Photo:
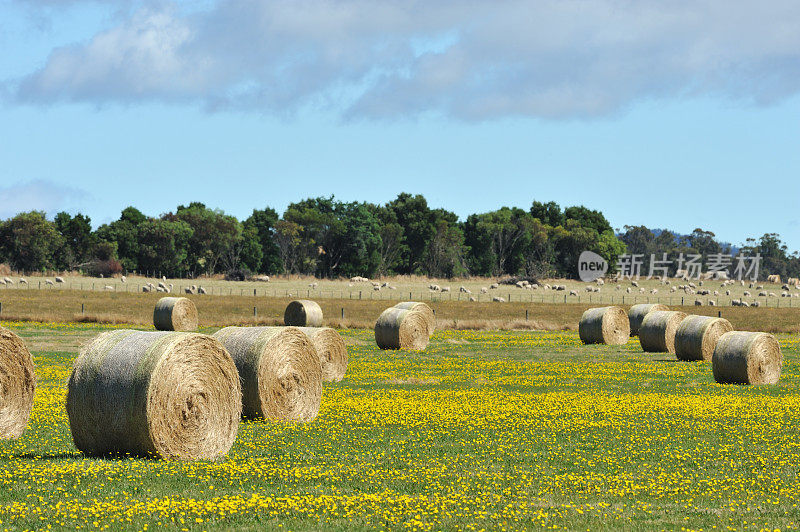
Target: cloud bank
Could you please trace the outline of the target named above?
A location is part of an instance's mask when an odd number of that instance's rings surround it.
[[[51,216],[61,211],[75,212],[82,206],[88,203],[93,198],[84,191],[68,186],[63,186],[46,180],[36,180],[25,183],[20,183],[5,187],[0,187],[0,220],[8,219],[18,213],[35,210],[44,212]]]
[[[522,116],[553,119],[604,117],[640,100],[694,96],[725,97],[757,105],[769,104],[799,93],[800,85],[800,3],[793,0],[756,3],[731,0],[678,0],[673,2],[620,0],[479,0],[426,2],[413,0],[229,0],[190,13],[171,3],[137,8],[119,24],[80,42],[53,49],[43,66],[15,84],[14,98],[26,103],[87,102],[91,104],[157,102],[201,105],[209,109],[286,114],[309,108],[323,108],[351,118],[399,118],[431,113],[470,121]]]

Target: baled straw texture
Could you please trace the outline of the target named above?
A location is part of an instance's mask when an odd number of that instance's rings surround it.
[[[163,297],[156,304],[154,309],[153,320],[155,328],[162,331],[195,331],[198,326],[198,315],[196,307],[192,301],[183,297]]]
[[[680,324],[687,316],[686,313],[678,311],[666,311],[656,310],[648,313],[645,317],[640,327],[638,335],[642,349],[646,352],[664,352],[675,353],[675,335]]]
[[[746,384],[776,384],[780,377],[782,369],[783,359],[779,344],[775,337],[767,333],[734,331],[726,333],[719,338],[712,357],[712,370],[716,382],[721,383]]]
[[[375,324],[375,339],[379,349],[399,349],[422,350],[427,347],[429,340],[429,323],[423,313],[413,310],[392,307],[383,311]]]
[[[35,370],[31,354],[19,336],[7,329],[0,327],[0,439],[16,439],[23,433],[27,425],[33,404],[36,384]]]
[[[675,341],[675,353],[678,360],[688,361],[711,360],[718,339],[724,334],[734,330],[732,325],[727,319],[704,316],[691,315],[682,321],[676,332]]]
[[[195,333],[117,330],[101,334],[86,346],[74,363],[68,386],[66,407],[74,442],[81,451],[90,456],[125,454],[185,460],[220,458],[227,453],[235,440],[242,408],[239,377],[232,359],[219,342],[209,336]]]
[[[284,318],[284,325],[288,326],[307,327],[321,327],[323,320],[323,313],[321,308],[316,302],[308,300],[296,300],[289,303],[285,309]]]
[[[630,328],[628,316],[622,308],[614,306],[589,309],[584,312],[579,324],[579,335],[582,342],[586,344],[595,343],[613,345],[621,345],[626,344],[630,336]]]
[[[348,357],[345,343],[337,331],[331,328],[325,327],[301,327],[300,330],[308,336],[314,346],[321,363],[322,375],[323,381],[341,381],[344,377],[347,369],[348,361]]]
[[[422,314],[427,324],[429,337],[432,336],[436,328],[436,319],[435,314],[431,308],[431,307],[424,303],[420,302],[402,302],[395,305],[395,308],[398,308],[406,310],[411,310]]]
[[[652,311],[667,311],[670,309],[666,305],[660,304],[636,304],[631,307],[628,313],[630,328],[630,336],[636,336],[639,334],[639,330],[644,319],[647,314]]]
[[[280,421],[310,421],[316,417],[319,411],[322,393],[322,370],[319,357],[310,339],[296,327],[226,327],[212,335],[221,342],[232,356],[242,381],[243,403],[243,415],[248,418],[263,418]]]

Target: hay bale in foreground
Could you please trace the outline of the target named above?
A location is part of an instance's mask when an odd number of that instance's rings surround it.
[[[436,319],[435,314],[431,307],[424,303],[420,302],[402,302],[395,305],[395,308],[410,310],[421,313],[423,316],[427,324],[429,337],[432,336],[436,328]]]
[[[307,327],[321,327],[323,320],[323,313],[321,307],[315,301],[307,300],[296,300],[289,303],[285,309],[284,318],[284,325],[288,326]]]
[[[242,381],[243,415],[248,418],[262,418],[280,421],[310,421],[316,417],[320,408],[322,392],[322,369],[319,357],[310,339],[296,327],[225,327],[212,336],[221,342],[232,356]]]
[[[35,370],[31,354],[20,337],[11,331],[0,327],[0,406],[0,439],[15,439],[21,436],[27,426],[33,404],[36,384]]]
[[[181,297],[162,297],[155,305],[153,316],[153,322],[156,329],[162,331],[195,331],[198,326],[198,312],[193,302],[187,298]]]
[[[780,377],[782,369],[783,359],[778,341],[770,334],[758,332],[745,332],[735,331],[722,334],[717,343],[712,358],[712,369],[715,381],[719,383],[746,384],[758,385],[763,384],[776,384]]]
[[[660,304],[636,304],[631,307],[628,313],[630,328],[630,336],[636,336],[639,334],[639,330],[644,319],[647,314],[652,311],[666,311],[671,310],[666,305]]]
[[[399,349],[422,350],[427,347],[429,340],[429,323],[423,313],[413,310],[392,307],[383,311],[375,324],[375,339],[379,349]]]
[[[308,336],[314,346],[321,363],[322,377],[323,381],[341,381],[346,373],[348,362],[348,357],[345,343],[337,331],[331,328],[325,327],[301,327],[300,330]]]
[[[628,316],[622,308],[614,306],[589,309],[584,312],[579,324],[579,335],[582,342],[586,344],[591,344],[595,343],[613,345],[621,345],[626,344],[630,336],[630,327]]]
[[[669,311],[655,310],[648,313],[641,324],[638,335],[642,349],[646,352],[664,352],[675,353],[675,335],[680,324],[687,316],[686,313],[678,311]]]
[[[677,359],[685,361],[696,361],[701,360],[710,361],[719,338],[724,334],[734,330],[732,325],[727,319],[704,316],[690,315],[682,321],[676,332],[675,341],[675,352]]]
[[[226,454],[235,440],[242,408],[239,377],[232,359],[219,342],[209,336],[195,333],[116,330],[100,334],[89,343],[74,362],[68,385],[66,407],[73,439],[78,449],[90,456],[125,454],[187,460],[220,458]]]

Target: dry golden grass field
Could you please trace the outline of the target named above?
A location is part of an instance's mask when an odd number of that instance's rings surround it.
[[[59,288],[55,289],[0,289],[0,318],[52,322],[75,322],[127,323],[141,326],[152,325],[152,313],[155,302],[166,294],[116,291],[86,291]],[[514,301],[504,303],[459,301],[437,298],[425,299],[436,312],[439,329],[498,329],[576,330],[581,314],[588,308],[602,304],[597,302],[565,303]],[[229,283],[233,295],[186,295],[197,305],[201,326],[222,326],[234,324],[282,324],[284,309],[292,297],[239,295],[232,289],[237,283]],[[690,306],[672,305],[677,309],[690,313],[722,316],[730,320],[737,329],[793,333],[800,332],[800,306],[775,308],[762,306],[757,308]],[[372,328],[382,310],[395,304],[394,300],[315,297],[322,307],[326,325],[350,328]],[[627,300],[623,307],[628,309]]]

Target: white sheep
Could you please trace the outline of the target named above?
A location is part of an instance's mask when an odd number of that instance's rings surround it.
[[[19,281],[20,284],[28,284],[28,281],[24,278],[20,278]]]
[[[53,285],[55,284],[52,280],[48,279],[45,280],[47,286],[48,285]]]
[[[197,288],[198,294],[206,294],[206,290],[201,286]]]
[[[58,276],[56,277],[55,278],[55,282],[58,283],[63,283],[65,282],[63,278]]]

